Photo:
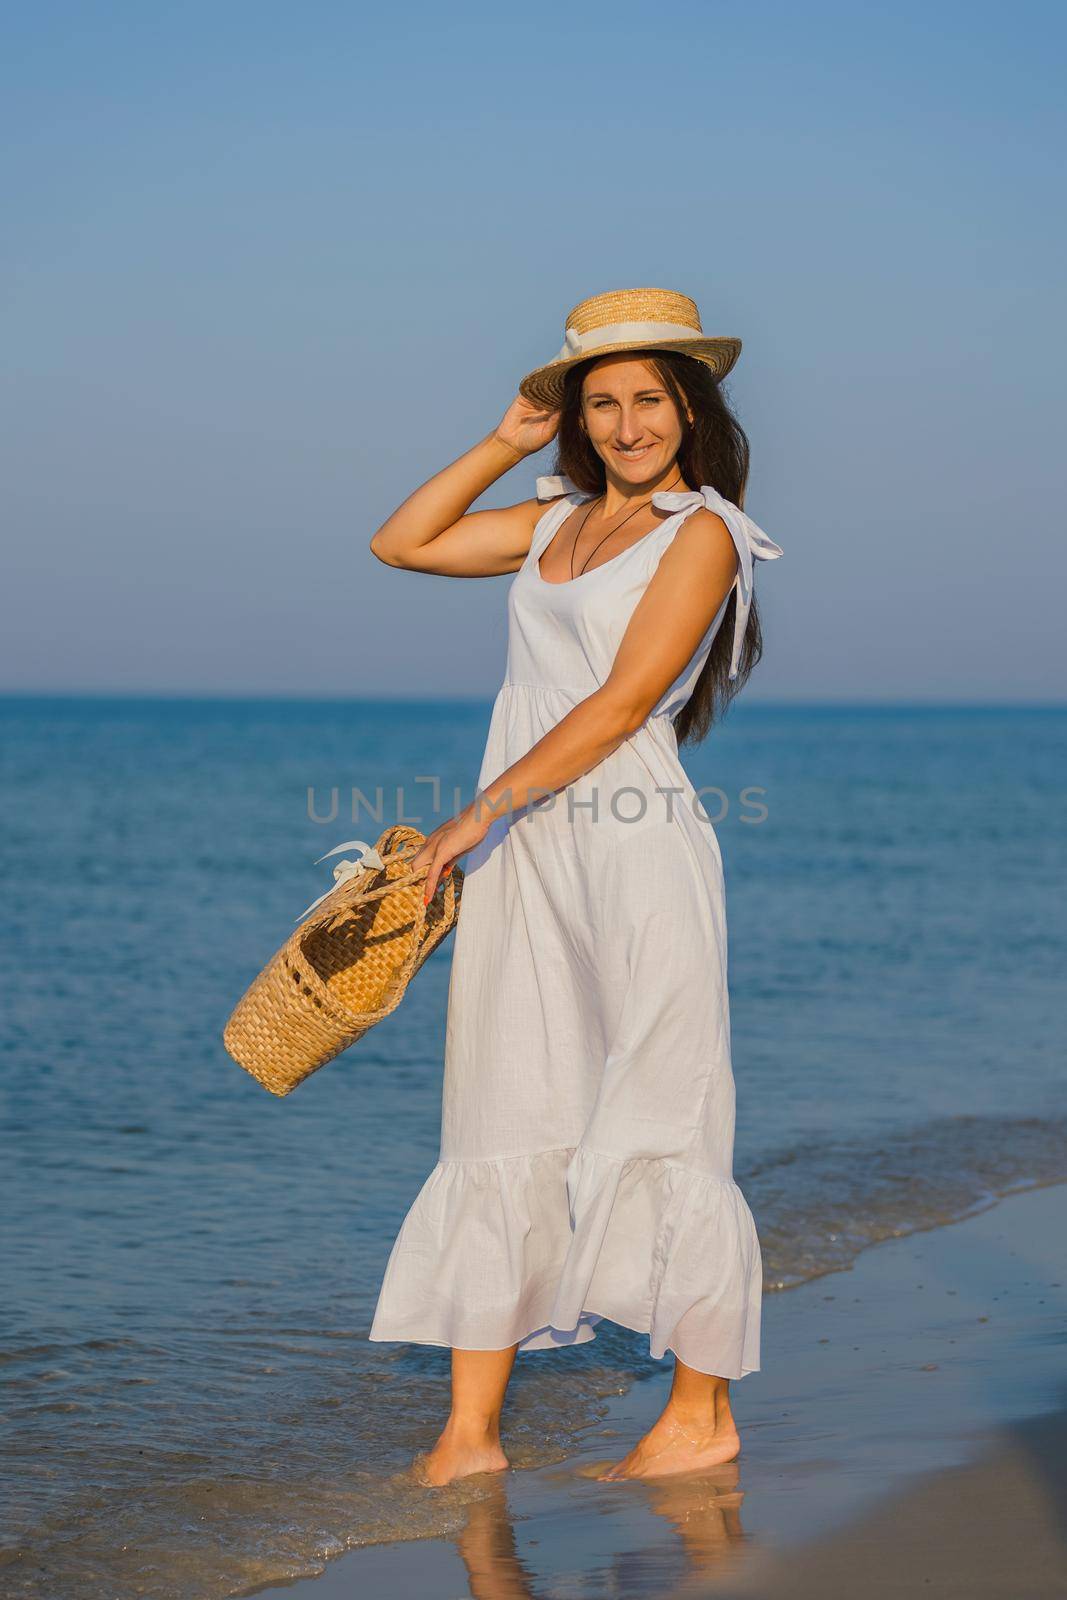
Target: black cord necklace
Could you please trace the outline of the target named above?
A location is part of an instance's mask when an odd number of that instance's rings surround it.
[[[648,500],[643,502],[606,533],[589,554],[577,575],[582,575],[596,551],[612,534],[616,532],[634,515],[649,504],[656,494],[662,492],[658,489]],[[606,498],[606,495],[601,495],[591,502],[575,535],[570,555],[570,571],[572,580],[576,575],[574,571],[574,557],[578,540],[592,510],[598,502]],[[681,481],[681,473],[671,484]]]

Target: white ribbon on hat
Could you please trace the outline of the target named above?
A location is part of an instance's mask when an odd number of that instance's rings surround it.
[[[553,361],[557,362],[574,359],[608,344],[686,340],[697,340],[706,338],[701,331],[690,326],[660,321],[632,321],[605,325],[582,333],[571,327],[565,329],[565,343]]]
[[[341,843],[316,860],[315,864],[344,850],[358,848],[363,852],[358,860],[344,860],[333,867],[334,884],[293,920],[301,921],[338,887],[367,869],[384,867],[385,863],[377,850],[362,840],[354,840]]]
[[[673,513],[703,506],[719,515],[726,525],[738,555],[738,569],[733,585],[737,594],[729,679],[736,679],[754,590],[754,565],[756,561],[778,559],[784,552],[747,514],[708,484],[696,491],[659,491],[650,499],[653,506]],[[554,498],[570,493],[583,494],[565,475],[539,477],[536,481],[536,493],[539,500]]]

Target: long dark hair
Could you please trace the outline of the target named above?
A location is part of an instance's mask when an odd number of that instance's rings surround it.
[[[707,484],[741,508],[749,469],[750,448],[747,437],[725,398],[721,382],[704,363],[676,351],[649,352],[640,354],[657,373],[677,407],[682,426],[682,437],[676,460],[686,486],[695,489]],[[688,701],[672,722],[678,743],[698,744],[724,714],[733,698],[738,694],[762,655],[762,636],[755,598],[751,605],[736,678],[728,679],[737,595],[733,589],[708,656]],[[606,486],[605,466],[580,424],[582,379],[595,357],[572,368],[566,376],[557,437],[556,472],[566,475],[582,493],[602,494]],[[694,423],[688,423],[688,410],[693,411]]]

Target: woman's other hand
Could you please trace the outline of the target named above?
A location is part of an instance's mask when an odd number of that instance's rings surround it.
[[[494,432],[494,436],[502,443],[516,452],[518,457],[534,454],[546,446],[556,435],[560,418],[560,411],[548,411],[517,395],[510,405]]]
[[[410,862],[411,869],[416,871],[427,865],[428,870],[423,889],[424,905],[432,898],[442,874],[450,873],[456,860],[484,838],[493,820],[492,815],[475,817],[473,804],[433,831]]]

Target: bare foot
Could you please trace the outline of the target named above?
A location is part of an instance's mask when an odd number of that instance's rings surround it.
[[[497,1435],[457,1427],[450,1421],[446,1425],[432,1450],[417,1454],[412,1464],[412,1471],[417,1481],[426,1486],[441,1486],[458,1478],[481,1472],[506,1470],[510,1465]]]
[[[595,1476],[603,1480],[657,1477],[680,1473],[704,1471],[736,1459],[740,1452],[740,1439],[729,1411],[721,1415],[714,1426],[681,1421],[669,1404],[656,1423],[626,1456]]]

